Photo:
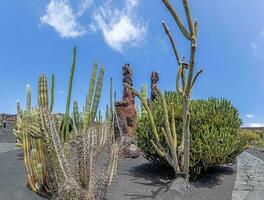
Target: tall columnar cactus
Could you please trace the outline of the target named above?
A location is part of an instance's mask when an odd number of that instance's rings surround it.
[[[147,100],[147,86],[145,85],[144,84],[141,88],[141,96],[146,102]],[[143,103],[141,103],[141,114],[144,112],[146,112],[146,108],[145,110]]]
[[[39,76],[38,85],[38,103],[40,108],[46,108],[47,110],[48,106],[48,87],[47,80],[45,75],[41,75]]]
[[[31,88],[29,84],[27,84],[26,89],[26,110],[29,112],[31,108]]]
[[[73,118],[74,124],[76,127],[77,128],[81,127],[80,126],[80,115],[78,107],[78,102],[75,100],[74,99],[73,106]]]
[[[183,57],[182,61],[177,50],[176,45],[173,38],[169,28],[163,20],[162,24],[165,31],[170,41],[177,61],[178,67],[178,71],[176,81],[176,88],[178,93],[182,96],[183,102],[182,109],[183,107],[183,123],[182,138],[181,147],[183,158],[182,157],[184,163],[183,165],[185,174],[188,181],[189,175],[189,165],[190,155],[189,151],[190,147],[190,114],[189,107],[191,92],[197,78],[202,72],[202,70],[198,71],[195,76],[194,73],[195,58],[197,47],[198,26],[198,22],[196,19],[193,23],[189,6],[188,0],[182,0],[183,5],[188,24],[189,30],[187,30],[175,9],[171,4],[169,0],[162,0],[164,4],[174,19],[176,23],[180,30],[186,38],[191,44],[190,53],[190,59],[188,64]],[[186,77],[186,71],[188,71],[188,75]]]
[[[90,121],[91,115],[90,117],[90,112],[93,99],[95,83],[96,81],[97,68],[98,68],[97,64],[95,63],[93,67],[93,69],[90,80],[89,89],[88,93],[86,97],[85,111],[84,116],[84,122],[85,122],[84,126],[87,127]]]
[[[96,117],[97,112],[102,89],[104,73],[104,66],[101,67],[96,81],[97,68],[97,64],[94,64],[93,69],[93,70],[90,81],[89,89],[86,100],[84,118],[84,128],[88,128],[91,122],[92,123],[93,123]]]
[[[51,89],[50,105],[50,112],[54,111],[53,110],[54,104],[54,99],[55,85],[55,76],[56,75],[52,74]]]
[[[103,83],[104,71],[104,66],[102,66],[99,72],[98,79],[96,85],[95,91],[93,99],[93,103],[91,113],[91,122],[93,122],[95,118],[98,108],[100,98],[101,94],[102,87]]]
[[[68,141],[70,136],[70,106],[72,90],[73,80],[75,70],[76,60],[76,47],[74,47],[73,52],[73,59],[71,67],[70,76],[68,86],[68,91],[66,105],[66,110],[64,116],[63,125],[60,134],[61,134],[61,138],[63,142],[63,143]]]
[[[17,100],[16,105],[17,117],[17,121],[20,117],[21,113],[21,107],[20,102],[21,101]]]
[[[64,137],[61,137],[61,126],[58,126],[58,116],[51,113],[52,104],[48,106],[48,89],[46,78],[43,74],[39,78],[39,91],[38,89],[39,108],[30,110],[26,112],[20,112],[20,103],[17,103],[18,111],[21,115],[17,123],[17,127],[14,131],[17,135],[21,136],[21,142],[28,179],[29,187],[34,191],[55,199],[72,200],[103,200],[116,172],[119,150],[121,146],[118,142],[111,143],[110,152],[109,163],[106,171],[102,174],[98,180],[96,178],[96,161],[97,155],[103,147],[108,139],[114,134],[113,123],[109,118],[103,122],[100,111],[99,116],[100,125],[92,120],[86,128],[80,126],[74,130],[78,133],[67,142]],[[101,91],[104,68],[102,67],[98,76],[98,79],[94,94],[92,96],[93,102],[89,114],[92,117],[91,113],[96,114]],[[74,123],[78,123],[78,119],[82,121],[82,113],[78,113],[78,109],[77,102],[74,102],[73,110]],[[74,70],[71,70],[69,89],[67,100],[67,106],[66,113],[69,112],[68,107],[71,97],[71,90]],[[76,48],[74,51],[74,61],[75,59]],[[66,128],[64,116],[64,128]]]

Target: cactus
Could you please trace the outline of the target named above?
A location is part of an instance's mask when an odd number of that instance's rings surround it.
[[[95,63],[93,67],[93,69],[90,81],[88,94],[87,94],[86,98],[85,113],[84,117],[85,127],[87,127],[90,121],[91,116],[90,112],[93,99],[94,91],[95,84],[96,80],[97,67],[98,67],[96,63]]]
[[[50,105],[50,112],[54,111],[53,110],[54,104],[54,94],[55,80],[55,76],[56,75],[52,74],[51,89]]]
[[[41,75],[39,76],[38,85],[38,103],[40,108],[46,108],[47,110],[48,106],[48,87],[47,80],[45,75]]]
[[[100,98],[101,94],[102,86],[103,82],[104,70],[104,66],[102,66],[99,73],[98,78],[96,85],[96,87],[93,99],[93,103],[91,111],[91,122],[93,122],[95,118],[98,108]]]
[[[147,100],[147,86],[145,85],[144,84],[141,88],[141,96],[146,102]],[[146,108],[145,110],[143,103],[141,103],[141,114],[145,112],[146,112]]]
[[[70,124],[69,126],[70,120],[70,115],[69,117],[70,111],[70,106],[72,90],[73,80],[75,70],[76,60],[76,47],[74,47],[73,52],[73,59],[71,67],[70,76],[68,86],[68,91],[66,105],[66,111],[65,111],[63,123],[62,128],[60,132],[60,136],[62,140],[62,143],[67,142],[69,140],[70,136]]]
[[[17,121],[20,117],[21,113],[21,107],[20,102],[18,99],[16,103],[17,117]]]
[[[93,123],[96,117],[97,112],[100,98],[101,94],[102,87],[104,74],[104,66],[101,67],[96,81],[97,67],[97,64],[94,64],[93,69],[92,75],[90,81],[89,90],[86,99],[84,118],[84,128],[88,128],[91,123]],[[96,82],[96,86],[95,83],[95,81]]]
[[[26,89],[26,110],[29,112],[31,108],[31,88],[29,84],[27,84]]]
[[[119,150],[122,147],[120,143],[114,142],[111,146],[108,168],[100,177],[98,181],[96,179],[96,166],[95,166],[97,155],[104,146],[109,137],[113,137],[114,131],[111,119],[107,119],[103,122],[101,111],[99,111],[98,116],[99,125],[94,121],[97,111],[100,98],[104,71],[104,66],[100,70],[95,90],[92,94],[92,101],[88,115],[90,120],[86,127],[82,127],[83,119],[83,114],[78,112],[78,103],[74,100],[73,111],[73,117],[74,125],[78,125],[75,129],[77,134],[69,140],[68,136],[67,127],[69,120],[69,108],[76,55],[76,49],[74,49],[74,59],[71,72],[67,99],[66,112],[63,119],[60,116],[52,114],[53,102],[54,95],[51,91],[51,103],[48,107],[48,88],[45,75],[41,75],[38,82],[39,86],[38,94],[39,104],[39,108],[30,110],[27,112],[20,112],[20,103],[17,103],[18,113],[22,113],[17,122],[17,127],[14,131],[17,135],[21,136],[24,161],[27,171],[29,187],[36,192],[54,199],[73,200],[71,199],[81,200],[85,199],[96,200],[105,199],[106,192],[110,185],[116,172]],[[63,120],[62,126],[66,132],[61,132],[61,124],[60,119]],[[54,89],[54,75],[51,81]]]
[[[76,129],[80,128],[80,115],[78,107],[78,102],[75,100],[73,103],[73,117],[74,125],[76,128]]]
[[[196,19],[193,23],[190,11],[188,0],[182,0],[183,5],[188,24],[189,30],[186,29],[181,20],[178,14],[174,8],[171,4],[169,0],[162,0],[164,4],[174,19],[176,23],[180,30],[186,38],[190,42],[191,46],[190,53],[190,60],[188,64],[183,57],[182,61],[178,52],[173,38],[169,28],[163,20],[162,24],[171,44],[177,61],[178,67],[178,71],[176,79],[176,89],[178,93],[182,96],[183,102],[182,106],[183,110],[183,124],[181,148],[182,153],[183,157],[181,158],[184,162],[183,166],[187,182],[189,177],[190,144],[190,112],[189,108],[191,92],[194,85],[198,77],[202,72],[202,70],[198,71],[194,76],[194,70],[196,50],[197,50],[198,22]],[[186,71],[188,71],[188,74],[186,78]]]

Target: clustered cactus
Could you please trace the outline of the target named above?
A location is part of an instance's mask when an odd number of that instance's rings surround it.
[[[39,78],[38,87],[38,108],[31,109],[31,90],[29,85],[27,85],[27,106],[25,111],[20,111],[20,103],[17,102],[18,121],[14,133],[17,138],[18,146],[22,147],[25,165],[27,170],[29,187],[35,192],[42,194],[52,199],[65,200],[95,200],[104,199],[116,173],[119,153],[121,143],[114,140],[114,122],[115,118],[114,112],[110,115],[114,117],[104,119],[99,114],[98,121],[95,121],[103,81],[104,67],[101,68],[97,79],[96,87],[94,88],[96,79],[97,65],[94,65],[89,91],[86,99],[85,110],[84,114],[78,112],[78,102],[74,100],[72,118],[73,124],[71,129],[70,124],[71,121],[69,107],[70,109],[71,94],[76,58],[76,48],[74,48],[73,61],[70,77],[67,100],[66,111],[63,117],[57,115],[52,113],[54,102],[54,75],[52,75],[51,97],[49,102],[48,95],[48,86],[46,76],[42,74]],[[109,143],[109,161],[107,169],[99,177],[96,173],[97,165],[96,161],[98,155],[103,148],[108,146],[104,145]]]

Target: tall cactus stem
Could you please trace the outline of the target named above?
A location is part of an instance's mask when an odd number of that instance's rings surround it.
[[[55,88],[54,90],[55,86],[55,76],[56,75],[52,74],[51,85],[51,90],[50,105],[50,112],[53,112],[54,102],[54,92]]]

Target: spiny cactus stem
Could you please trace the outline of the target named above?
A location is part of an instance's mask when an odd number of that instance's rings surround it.
[[[86,99],[85,109],[84,116],[84,127],[87,128],[89,124],[91,119],[89,118],[91,118],[90,114],[91,110],[91,107],[93,99],[95,87],[96,77],[97,71],[97,67],[98,67],[96,63],[95,63],[93,67],[92,75],[91,76],[90,80],[89,89]]]
[[[50,107],[50,112],[54,111],[53,110],[54,102],[54,94],[55,80],[55,76],[56,75],[52,74],[51,87],[51,92]]]
[[[27,84],[26,89],[26,110],[29,112],[31,108],[31,88],[29,84]]]
[[[76,62],[76,47],[74,47],[73,54],[73,59],[71,69],[69,82],[68,89],[67,100],[66,107],[66,111],[64,117],[64,124],[62,129],[62,133],[64,141],[64,142],[67,141],[67,140],[69,136],[69,114],[70,106],[72,91],[73,80],[75,68]]]
[[[113,96],[111,95],[113,95],[112,88],[112,78],[110,78],[110,118],[112,121],[113,115],[113,101],[112,100]]]
[[[91,111],[91,120],[89,121],[93,122],[96,116],[96,114],[98,109],[99,101],[100,100],[102,87],[104,74],[104,66],[102,66],[99,73],[98,78],[96,85],[95,94],[94,94],[92,110]]]

